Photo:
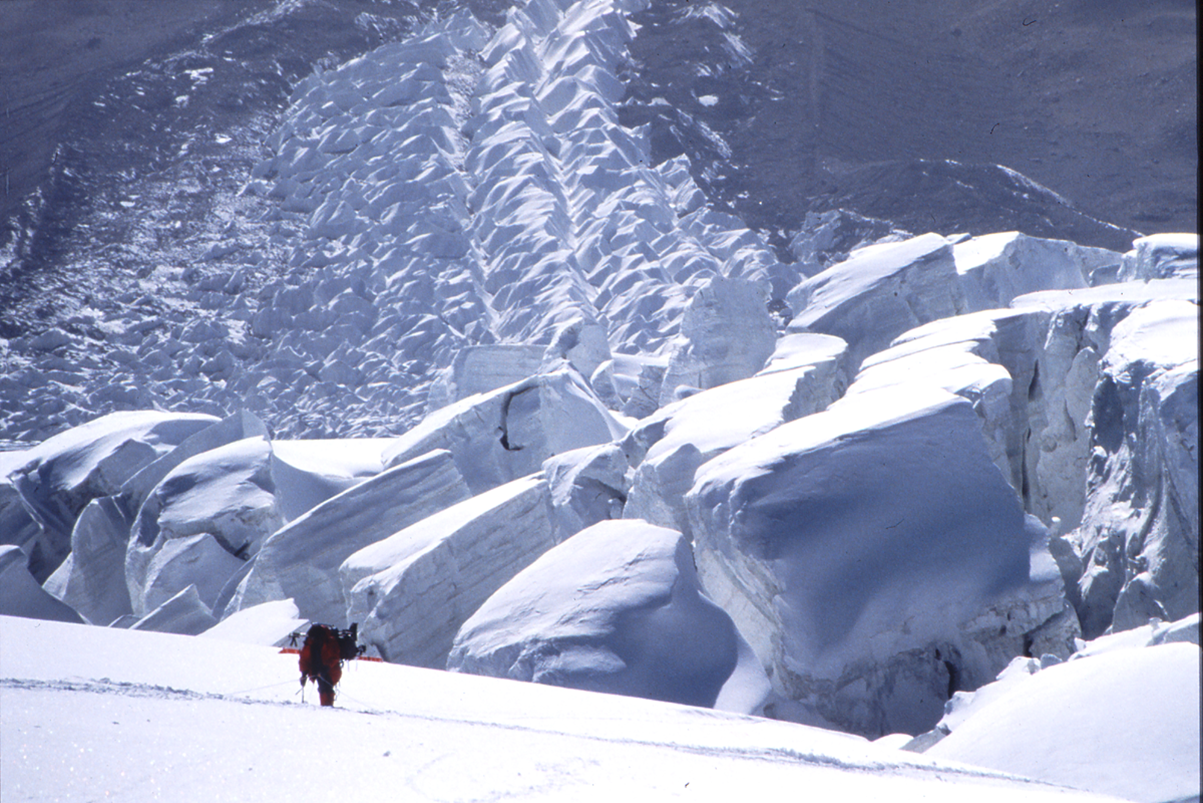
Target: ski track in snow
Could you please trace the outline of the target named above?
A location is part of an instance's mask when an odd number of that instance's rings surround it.
[[[935,770],[942,776],[985,779],[1003,779],[1032,782],[1017,776],[967,766],[945,765],[928,767],[882,762],[857,762],[815,752],[808,752],[787,748],[753,748],[691,744],[687,741],[630,737],[594,736],[576,729],[561,729],[545,726],[509,723],[479,718],[445,715],[440,716],[361,707],[355,699],[340,693],[338,707],[328,712],[319,710],[320,716],[352,714],[412,721],[472,726],[508,732],[553,735],[583,741],[635,747],[656,747],[696,756],[772,762],[798,762],[813,766],[860,773],[909,775],[922,777]],[[107,680],[47,680],[12,678],[0,678],[0,688],[11,692],[83,694],[184,702],[204,701],[314,711],[313,704],[260,699],[243,696],[256,690],[223,694],[200,692],[161,685]],[[709,713],[700,709],[689,714],[706,717]],[[290,681],[276,685],[294,685]]]

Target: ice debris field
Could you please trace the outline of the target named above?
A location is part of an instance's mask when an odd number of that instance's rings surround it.
[[[0,386],[7,435],[29,445],[0,455],[0,682],[5,800],[218,797],[233,783],[244,800],[310,797],[313,761],[342,768],[347,790],[420,799],[682,797],[791,789],[855,799],[1090,799],[1090,792],[1147,802],[1199,798],[1198,256],[1196,235],[1150,235],[1125,254],[1013,233],[890,235],[824,263],[784,262],[738,219],[709,210],[682,157],[652,167],[643,130],[618,126],[619,70],[637,2],[532,0],[495,31],[462,14],[302,82],[248,190],[278,202],[276,238],[294,254],[283,275],[250,297],[235,276],[201,290],[179,322],[144,328],[132,308],[105,318],[126,373],[73,364],[69,335],[6,342],[16,372]],[[295,660],[272,649],[309,622],[359,623],[362,642],[389,664],[353,664],[334,713],[298,705]],[[36,438],[46,400],[102,393],[126,409]]]

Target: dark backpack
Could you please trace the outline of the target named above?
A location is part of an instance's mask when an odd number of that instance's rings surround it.
[[[338,656],[340,661],[344,661],[356,658],[364,652],[366,648],[358,645],[357,640],[357,623],[352,623],[348,629],[338,629],[332,626],[323,624],[313,624],[306,633],[302,653],[310,660],[321,661],[325,651],[323,647],[328,642],[333,642],[337,647]],[[294,639],[300,635],[296,632]]]
[[[366,648],[358,645],[357,640],[357,623],[352,623],[348,629],[337,631],[337,636],[341,659],[345,661],[358,657]]]

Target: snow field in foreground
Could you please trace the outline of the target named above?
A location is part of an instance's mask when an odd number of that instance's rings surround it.
[[[797,790],[824,798],[908,801],[1099,800],[1103,798],[878,748],[858,738],[798,726],[646,701],[381,664],[353,663],[345,673],[337,709],[296,704],[296,659],[268,648],[162,634],[110,630],[2,617],[1,681],[4,800],[88,800],[237,799],[242,801],[345,800],[364,795],[412,800],[502,799],[513,795],[527,800],[714,799]]]

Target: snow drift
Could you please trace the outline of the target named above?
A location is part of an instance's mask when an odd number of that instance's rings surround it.
[[[635,520],[596,524],[551,550],[492,595],[461,628],[446,664],[450,670],[709,707],[738,707],[749,713],[761,707],[769,687],[755,658],[735,630],[729,616],[700,594],[688,543],[680,533]]]
[[[1200,650],[1196,644],[1180,643],[1160,646],[1117,650],[1040,669],[999,697],[968,716],[925,754],[1148,803],[1184,800],[1197,796],[1200,788],[1198,711]]]

